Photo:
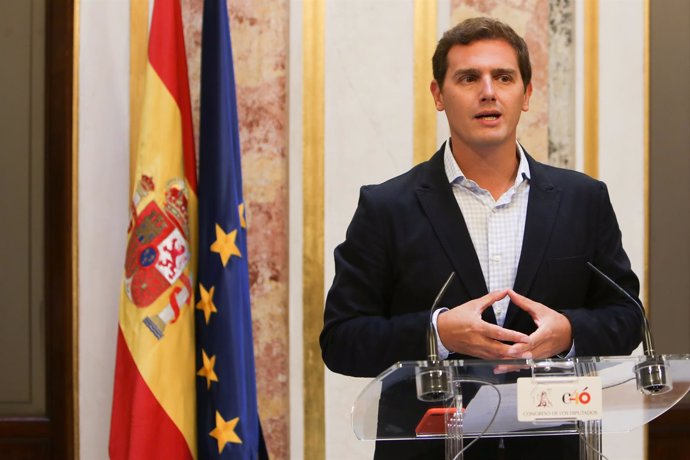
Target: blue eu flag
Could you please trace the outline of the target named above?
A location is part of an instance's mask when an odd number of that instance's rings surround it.
[[[199,234],[198,285],[196,303],[196,331],[198,459],[250,459],[267,458],[258,416],[247,255],[247,230],[243,197],[236,93],[226,0],[204,0],[201,81],[201,101],[198,198],[199,202]]]

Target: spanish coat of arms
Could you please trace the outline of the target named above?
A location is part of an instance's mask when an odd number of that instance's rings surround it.
[[[144,322],[159,340],[162,336],[166,325],[178,318],[180,309],[191,297],[191,282],[183,272],[190,259],[188,239],[189,228],[188,223],[186,188],[182,180],[173,180],[166,185],[165,200],[162,207],[152,198],[137,215],[138,205],[151,193],[155,192],[155,184],[151,177],[142,175],[138,182],[131,206],[130,230],[125,265],[125,289],[128,297],[135,306],[142,308],[148,307],[180,279],[182,285],[172,290],[168,304],[159,315],[147,318]]]

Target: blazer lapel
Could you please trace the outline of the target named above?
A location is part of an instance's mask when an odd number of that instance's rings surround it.
[[[487,288],[476,253],[463,216],[456,201],[446,175],[443,160],[444,146],[429,161],[426,173],[416,191],[416,195],[442,246],[452,264],[457,276],[471,299],[478,298],[488,293]],[[483,316],[484,320],[495,323],[495,316],[492,308],[486,308]]]
[[[523,295],[527,295],[544,256],[546,246],[544,242],[548,241],[556,220],[560,199],[560,191],[552,184],[542,166],[527,155],[530,169],[531,182],[522,248],[513,290]],[[519,309],[511,303],[507,312],[504,326],[509,328],[511,320],[515,317]]]

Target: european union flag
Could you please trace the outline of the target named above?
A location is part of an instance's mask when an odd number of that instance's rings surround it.
[[[267,457],[258,417],[247,257],[247,230],[243,197],[236,93],[226,0],[204,0],[202,43],[199,178],[199,256],[197,300],[196,307],[198,454],[199,459],[254,459]]]

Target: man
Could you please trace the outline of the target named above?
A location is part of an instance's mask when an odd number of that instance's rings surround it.
[[[445,111],[452,136],[430,160],[383,184],[364,187],[345,241],[335,250],[336,274],[326,301],[324,328],[320,338],[324,361],[331,370],[348,375],[374,377],[397,361],[425,359],[430,304],[452,271],[458,276],[444,297],[443,308],[434,318],[441,357],[497,359],[630,354],[640,341],[642,318],[638,308],[591,273],[585,263],[590,261],[636,297],[640,286],[621,244],[621,236],[605,185],[584,175],[538,163],[517,143],[516,130],[522,110],[527,112],[532,91],[530,62],[526,43],[509,26],[490,18],[475,18],[464,21],[445,33],[434,54],[431,90],[437,110]],[[577,437],[552,437],[529,443],[529,439],[482,440],[466,452],[466,458],[495,458],[499,444],[507,458],[577,458]],[[375,458],[441,458],[444,450],[439,442],[379,442]]]

